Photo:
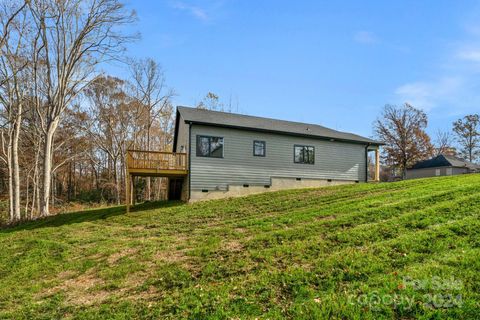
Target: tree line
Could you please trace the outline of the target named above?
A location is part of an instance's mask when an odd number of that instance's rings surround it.
[[[48,0],[2,1],[0,8],[0,193],[0,223],[13,222],[47,216],[72,203],[121,203],[124,199],[126,167],[126,150],[131,149],[170,151],[173,139],[174,111],[172,99],[176,92],[167,86],[164,74],[159,64],[151,58],[135,59],[126,57],[126,44],[136,40],[139,35],[125,33],[136,20],[135,12],[127,10],[119,0],[72,0],[66,1]],[[167,191],[166,178],[138,178],[135,186],[139,200],[165,199]],[[196,105],[200,108],[230,111],[233,104],[223,104],[217,95],[209,93]],[[109,75],[102,71],[102,67],[113,60],[123,66],[125,76],[121,78]]]
[[[7,196],[0,209],[7,213],[2,219],[12,222],[46,216],[59,204],[74,200],[121,202],[125,173],[125,153],[128,148],[167,150],[172,145],[173,109],[171,102],[174,92],[166,86],[165,78],[159,65],[152,59],[125,59],[125,45],[137,38],[136,34],[125,34],[126,27],[136,21],[135,12],[129,11],[117,0],[30,0],[26,1],[2,1],[0,8],[0,191]],[[101,68],[108,61],[119,61],[126,66],[128,77],[122,79],[104,74]],[[163,182],[146,179],[143,186],[145,199],[159,195]]]
[[[437,131],[433,140],[427,133],[428,118],[425,112],[407,103],[401,106],[386,105],[383,109],[381,114],[374,123],[374,129],[377,139],[385,143],[382,149],[382,161],[385,169],[383,180],[388,180],[397,177],[405,178],[407,169],[418,161],[427,159],[441,154],[457,156],[472,162],[477,161],[480,155],[480,116],[476,114],[467,115],[453,122],[450,131]]]

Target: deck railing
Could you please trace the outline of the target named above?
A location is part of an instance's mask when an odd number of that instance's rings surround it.
[[[181,153],[165,152],[153,151],[128,150],[127,155],[127,165],[129,169],[148,170],[187,170],[187,153]]]

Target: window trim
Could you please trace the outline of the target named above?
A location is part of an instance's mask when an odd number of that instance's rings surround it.
[[[253,140],[253,156],[256,157],[266,157],[266,141],[262,140]],[[263,155],[261,155],[255,154],[255,143],[262,143],[263,145]]]
[[[306,145],[294,144],[293,149],[293,162],[296,164],[302,164],[311,165],[315,165],[315,146],[311,145]],[[309,147],[313,148],[313,161],[312,163],[306,162],[297,162],[295,158],[295,148],[298,147]]]
[[[225,140],[223,136],[215,136],[198,134],[196,136],[196,155],[197,157],[212,158],[223,159],[224,157],[224,149],[225,143],[224,145]],[[218,157],[216,156],[211,156],[211,142],[209,139],[209,155],[205,155],[199,154],[198,146],[199,144],[199,140],[202,138],[210,138],[208,139],[215,138],[221,138],[222,140],[222,155]]]

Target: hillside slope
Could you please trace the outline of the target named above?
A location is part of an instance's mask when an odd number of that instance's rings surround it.
[[[478,316],[480,296],[480,174],[454,177],[426,179],[386,184],[364,184],[316,189],[276,192],[242,198],[184,205],[179,203],[142,205],[126,216],[122,207],[62,215],[0,232],[0,318],[30,319],[35,318],[168,318],[372,318],[415,318],[450,317],[472,319]]]

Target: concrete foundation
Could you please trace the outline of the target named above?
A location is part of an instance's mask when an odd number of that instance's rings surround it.
[[[212,190],[207,192],[192,190],[190,196],[190,202],[218,199],[233,197],[238,197],[267,192],[291,189],[312,188],[355,183],[355,181],[339,180],[311,179],[304,179],[298,180],[295,178],[271,178],[271,186],[260,186],[256,185],[252,186],[234,185],[230,185],[227,191]]]

